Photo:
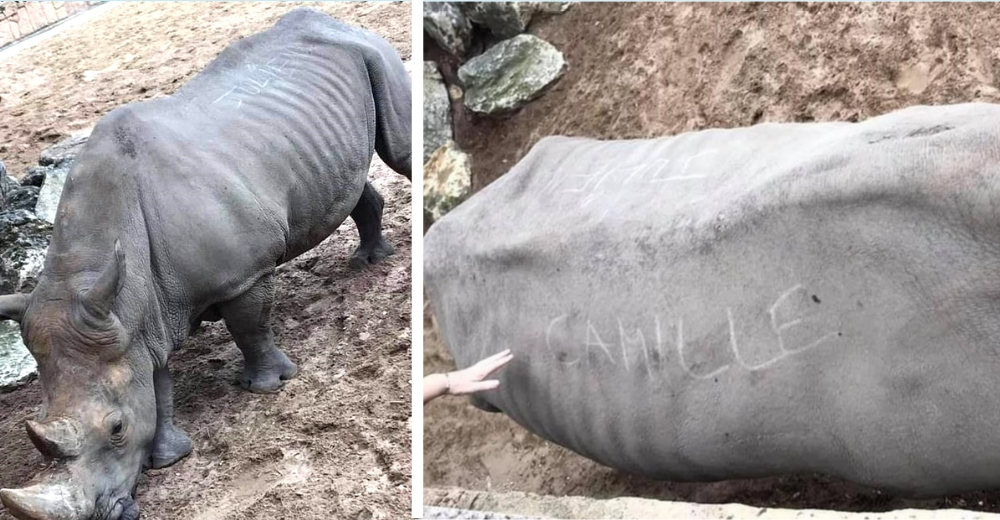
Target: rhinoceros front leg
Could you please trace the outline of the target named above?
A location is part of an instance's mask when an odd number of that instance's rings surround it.
[[[168,368],[164,367],[154,371],[154,383],[157,411],[157,424],[150,457],[150,466],[155,469],[169,466],[186,456],[192,451],[192,443],[188,435],[174,424],[173,417],[173,380]]]
[[[352,212],[351,217],[356,223],[360,237],[360,246],[352,255],[349,261],[349,267],[356,269],[362,269],[370,265],[379,263],[386,257],[394,253],[394,248],[385,241],[382,235],[382,220],[384,204],[384,200],[371,184],[366,182],[362,195]]]
[[[270,315],[274,294],[274,276],[273,272],[262,277],[248,290],[236,298],[218,306],[220,313],[243,356],[245,363],[240,385],[254,393],[272,393],[281,388],[286,380],[291,379],[297,372],[297,367],[286,355],[275,347],[273,334],[270,325]]]

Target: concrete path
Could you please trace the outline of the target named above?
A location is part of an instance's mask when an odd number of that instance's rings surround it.
[[[121,2],[108,2],[80,12],[47,27],[39,31],[0,50],[0,61],[7,59],[21,51],[32,47],[71,27],[79,25],[95,18],[121,5]]]
[[[439,513],[441,508],[445,508],[454,515],[456,510],[466,510],[469,516],[439,516],[435,518],[490,518],[519,517],[557,519],[651,519],[730,520],[739,519],[774,520],[1000,520],[1000,515],[952,509],[946,510],[922,510],[910,509],[881,513],[854,513],[818,510],[802,510],[752,507],[739,504],[701,504],[661,501],[637,498],[594,499],[586,497],[554,497],[515,492],[503,493],[491,493],[450,488],[445,489],[425,488],[424,503],[432,513]],[[482,516],[484,512],[491,512],[492,516]]]

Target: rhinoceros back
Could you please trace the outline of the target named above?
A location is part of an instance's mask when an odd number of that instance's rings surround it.
[[[920,493],[1000,484],[989,468],[1000,460],[989,448],[990,425],[1000,420],[996,407],[972,410],[999,389],[994,345],[1000,336],[995,310],[996,221],[992,217],[996,191],[1000,107],[987,104],[912,108],[860,123],[768,124],[736,130],[710,130],[660,139],[605,142],[573,138],[545,138],[513,169],[437,222],[426,236],[425,277],[444,341],[461,368],[507,347],[516,357],[500,376],[501,388],[482,395],[483,400],[535,433],[612,467],[662,479],[709,480],[819,471],[860,482]]]

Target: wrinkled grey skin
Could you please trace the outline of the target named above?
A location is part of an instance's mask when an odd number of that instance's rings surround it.
[[[992,404],[1000,390],[1000,130],[1000,105],[975,104],[907,109],[860,123],[766,124],[744,129],[712,130],[653,140],[601,142],[583,139],[546,138],[509,172],[441,219],[426,234],[425,278],[445,343],[461,367],[508,347],[515,358],[499,376],[500,387],[474,400],[481,408],[503,412],[534,433],[611,467],[657,479],[704,481],[816,472],[920,497],[1000,486],[1000,451],[996,450],[1000,409]]]
[[[25,342],[37,360],[45,399],[40,420],[28,423],[29,436],[42,453],[56,461],[54,469],[39,476],[31,488],[0,491],[5,506],[18,518],[73,519],[137,519],[134,489],[143,465],[164,468],[190,453],[190,438],[172,422],[172,380],[167,367],[168,354],[203,320],[224,319],[246,361],[241,383],[254,392],[273,392],[296,373],[296,366],[275,346],[269,323],[276,266],[314,247],[351,215],[358,226],[362,243],[350,262],[359,267],[379,261],[393,250],[381,237],[382,199],[365,180],[374,151],[395,171],[410,176],[410,89],[408,76],[396,52],[384,40],[312,10],[296,10],[284,16],[271,30],[236,42],[172,97],[122,107],[101,119],[70,173],[60,203],[44,270],[33,293],[0,297],[0,316],[20,321]]]

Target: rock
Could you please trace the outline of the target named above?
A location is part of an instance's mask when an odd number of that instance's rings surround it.
[[[73,162],[71,158],[68,160],[64,160],[57,165],[48,169],[43,185],[41,187],[35,207],[35,212],[39,218],[50,223],[54,223],[58,203],[61,196],[65,181]]]
[[[424,166],[424,203],[425,215],[429,215],[432,220],[436,221],[466,198],[471,190],[471,170],[469,156],[465,153],[459,150],[453,141],[448,141],[444,145],[434,152]]]
[[[471,23],[459,7],[449,2],[425,2],[423,9],[423,30],[446,51],[458,57],[464,55],[471,41],[472,27]]]
[[[572,2],[535,2],[536,11],[546,14],[560,14],[566,12],[572,6]]]
[[[14,322],[5,320],[0,322],[0,393],[16,389],[28,382],[33,378],[36,372],[36,362],[23,343],[20,333],[20,327]]]
[[[34,211],[35,206],[39,195],[40,188],[36,186],[19,186],[5,194],[5,198],[4,211],[21,209],[30,211]]]
[[[564,73],[566,66],[562,53],[546,41],[531,35],[524,34],[498,43],[482,54],[470,60],[458,69],[458,75],[465,88],[464,103],[469,109],[479,113],[496,114],[513,111],[539,96]]]
[[[51,224],[36,218],[32,212],[26,209],[16,209],[12,210],[8,207],[0,215],[0,294],[9,294],[19,292],[29,292],[34,289],[41,271],[52,229]],[[21,339],[19,326],[12,321],[0,321],[0,392],[12,390],[31,380],[35,373],[36,366],[34,359],[27,350]],[[18,187],[18,191],[33,191],[37,193],[38,187]]]
[[[39,160],[39,164],[43,166],[58,165],[64,162],[71,161],[86,143],[90,133],[80,133],[69,137],[42,151]]]
[[[497,37],[503,39],[511,38],[523,32],[527,27],[536,8],[535,3],[531,2],[460,2],[461,10],[469,20],[476,24],[486,27]]]
[[[28,210],[20,209],[0,213],[0,294],[10,294],[16,292],[30,292],[34,287],[42,267],[52,230],[51,224],[38,218]]]
[[[7,195],[20,188],[20,184],[17,180],[10,176],[5,174],[0,174],[0,210],[4,209],[7,203]]]
[[[433,152],[442,146],[448,141],[453,139],[451,109],[448,91],[440,74],[434,62],[424,62],[424,137],[423,141],[424,163],[428,160]]]
[[[46,176],[51,167],[39,166],[31,166],[22,177],[20,183],[23,186],[34,186],[41,187],[43,184]]]

